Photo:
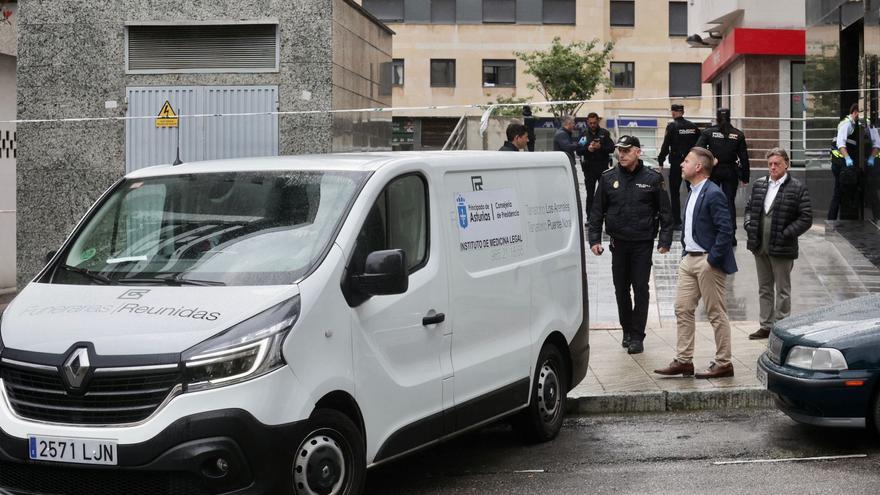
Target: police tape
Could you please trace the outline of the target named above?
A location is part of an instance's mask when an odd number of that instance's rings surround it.
[[[856,92],[880,92],[880,88],[784,92],[744,93],[738,94],[705,95],[684,97],[645,97],[543,101],[506,103],[435,105],[398,107],[369,107],[350,109],[328,109],[252,112],[185,114],[177,115],[177,118],[203,118],[226,117],[315,115],[349,113],[377,113],[437,110],[480,110],[484,112],[484,118],[497,108],[530,106],[532,107],[593,104],[659,101],[682,101],[720,98],[801,95],[806,97],[814,95]],[[0,120],[0,124],[74,123],[81,122],[122,121],[156,119],[157,115],[137,116],[68,117],[64,118],[41,118]]]

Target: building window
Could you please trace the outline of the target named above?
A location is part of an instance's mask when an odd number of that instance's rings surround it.
[[[634,1],[630,0],[612,0],[610,3],[610,22],[611,26],[626,26],[630,27],[634,26],[635,15],[634,12]]]
[[[456,74],[455,61],[454,59],[430,59],[430,87],[455,87]]]
[[[431,22],[435,24],[456,24],[456,0],[431,0]]]
[[[669,2],[669,36],[687,36],[688,23],[687,18],[687,2]]]
[[[610,66],[611,70],[611,79],[615,89],[633,89],[635,80],[634,71],[634,62],[611,62]]]
[[[543,24],[570,24],[572,25],[576,23],[576,12],[574,0],[543,0]]]
[[[127,27],[127,70],[131,73],[207,72],[265,72],[278,70],[277,49],[277,24],[233,24],[229,25],[185,25],[181,26],[133,25]]]
[[[404,0],[363,0],[362,6],[374,16],[384,22],[402,22],[404,19]]]
[[[391,68],[392,72],[391,82],[392,86],[404,86],[404,59],[393,59]]]
[[[483,60],[483,87],[515,87],[516,64],[515,60]]]
[[[701,96],[701,64],[697,63],[669,63],[669,97],[676,97]]]
[[[482,0],[483,12],[483,23],[516,23],[516,0]]]

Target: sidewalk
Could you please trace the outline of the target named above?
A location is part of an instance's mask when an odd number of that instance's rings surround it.
[[[677,268],[681,253],[678,231],[669,255],[661,255],[655,252],[651,283],[651,297],[644,353],[630,356],[621,346],[622,333],[619,327],[611,273],[611,257],[609,252],[597,257],[588,252],[587,265],[590,305],[590,368],[583,382],[569,392],[570,409],[577,412],[631,412],[718,408],[769,407],[772,400],[756,379],[756,361],[765,349],[767,340],[749,341],[747,335],[758,328],[758,304],[756,271],[753,255],[745,249],[745,233],[740,227],[737,231],[738,245],[735,250],[739,271],[729,277],[726,299],[732,330],[731,339],[735,377],[707,380],[655,375],[652,370],[668,365],[675,355],[676,332],[673,308],[677,281]],[[823,222],[817,218],[812,229],[800,238],[800,258],[795,262],[792,277],[792,314],[821,306],[880,291],[880,270],[874,263],[880,250],[880,232],[871,224],[840,225],[835,232],[827,232]],[[714,337],[701,306],[697,311],[697,337],[694,362],[696,370],[705,369],[714,355]]]

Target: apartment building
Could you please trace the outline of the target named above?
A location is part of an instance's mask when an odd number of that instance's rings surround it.
[[[420,107],[436,105],[463,105],[494,102],[500,97],[528,98],[533,101],[545,101],[527,85],[533,79],[525,74],[525,64],[516,58],[515,53],[546,49],[557,36],[564,42],[598,39],[601,45],[611,40],[615,45],[609,70],[615,89],[594,95],[594,100],[621,100],[589,103],[582,107],[579,118],[594,110],[605,119],[603,124],[611,128],[630,126],[629,133],[641,134],[648,149],[657,143],[657,127],[665,127],[670,103],[684,103],[687,114],[708,120],[712,113],[712,101],[698,97],[710,94],[712,88],[701,80],[702,63],[711,51],[708,47],[692,48],[687,44],[689,1],[657,0],[362,0],[363,6],[395,31],[393,39],[393,102],[396,107]],[[440,149],[465,109],[443,109],[394,111],[394,149]],[[548,147],[553,125],[548,112],[537,112],[547,130],[539,133],[537,150]]]

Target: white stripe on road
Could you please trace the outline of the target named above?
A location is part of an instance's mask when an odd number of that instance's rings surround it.
[[[742,460],[732,461],[721,461],[713,462],[713,465],[727,465],[738,464],[761,463],[795,462],[806,461],[817,461],[834,460],[858,458],[866,458],[868,454],[856,454],[852,455],[824,456],[813,457],[797,458],[767,459]]]

